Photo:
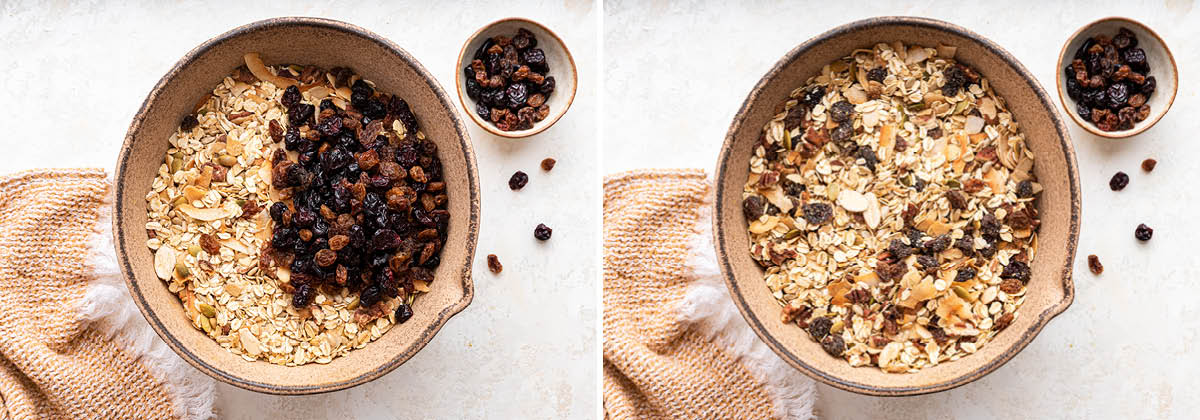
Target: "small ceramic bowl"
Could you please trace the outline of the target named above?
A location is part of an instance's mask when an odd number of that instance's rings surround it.
[[[465,124],[459,117],[450,98],[421,64],[398,46],[376,34],[350,24],[326,19],[288,17],[264,20],[239,27],[207,41],[186,54],[152,89],[130,125],[115,168],[114,239],[119,265],[135,303],[155,331],[184,360],[214,378],[249,390],[279,394],[310,394],[337,390],[371,381],[398,367],[424,347],[451,317],[465,308],[473,300],[472,265],[479,224],[479,191],[476,161]],[[415,300],[412,319],[391,329],[378,339],[327,364],[313,363],[291,367],[261,361],[247,362],[192,326],[179,300],[154,273],[152,253],[146,246],[147,195],[180,120],[225,77],[243,63],[244,53],[259,52],[268,64],[313,64],[327,69],[346,65],[376,84],[381,91],[400,94],[409,104],[427,137],[437,144],[449,196],[450,219],[448,237],[430,292]]]
[[[810,376],[829,385],[858,393],[883,396],[913,395],[942,391],[974,381],[998,368],[1027,346],[1051,319],[1066,309],[1074,299],[1072,272],[1080,221],[1080,189],[1075,153],[1065,124],[1055,109],[1051,98],[1024,66],[998,45],[967,29],[941,21],[912,17],[879,17],[854,22],[836,28],[807,41],[786,54],[753,88],[737,113],[726,136],[715,173],[714,239],[721,270],[736,306],[759,337],[786,362]],[[780,322],[780,307],[763,281],[764,271],[751,257],[746,219],[742,210],[742,189],[748,178],[749,161],[763,128],[794,89],[821,72],[823,66],[860,48],[870,48],[877,43],[894,41],[927,46],[943,44],[957,47],[956,59],[978,70],[1005,101],[1027,137],[1028,145],[1036,157],[1034,172],[1045,190],[1036,202],[1041,221],[1037,254],[1031,263],[1032,274],[1025,300],[1015,321],[975,353],[954,361],[927,367],[916,373],[894,374],[870,367],[853,368],[844,360],[830,356],[796,324]]]
[[[1134,136],[1150,128],[1164,116],[1173,104],[1178,89],[1178,70],[1172,54],[1161,37],[1142,23],[1124,17],[1108,17],[1089,23],[1071,35],[1063,46],[1057,61],[1058,65],[1055,72],[1058,96],[1066,114],[1077,124],[1089,132],[1098,136],[1115,139]],[[1142,48],[1145,52],[1147,61],[1151,69],[1148,76],[1155,76],[1156,88],[1146,104],[1150,106],[1150,114],[1145,120],[1135,123],[1131,129],[1116,131],[1102,131],[1091,122],[1083,119],[1076,111],[1076,101],[1067,94],[1065,68],[1071,65],[1077,50],[1090,38],[1098,35],[1115,36],[1120,28],[1126,28],[1133,32],[1138,40],[1137,48]]]
[[[558,121],[570,107],[577,91],[577,71],[571,54],[561,39],[553,32],[539,23],[527,19],[514,17],[499,20],[491,23],[478,30],[467,39],[460,52],[455,71],[455,84],[459,99],[465,113],[478,125],[489,132],[498,136],[509,138],[522,138],[532,136],[547,129]],[[544,51],[550,70],[545,76],[552,76],[555,80],[555,90],[545,102],[551,114],[541,121],[535,122],[531,129],[512,131],[502,131],[489,121],[485,121],[476,111],[477,102],[469,97],[466,93],[464,68],[471,66],[476,51],[487,39],[500,35],[512,37],[520,27],[533,33],[537,40],[537,47]]]

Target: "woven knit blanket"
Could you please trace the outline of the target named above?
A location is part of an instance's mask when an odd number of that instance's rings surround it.
[[[0,419],[155,419],[212,417],[213,381],[183,362],[155,335],[132,302],[117,267],[111,237],[111,205],[105,172],[97,169],[85,170],[38,170],[0,177],[0,400]]]
[[[711,235],[711,200],[709,183],[701,170],[644,170],[608,176],[604,184],[604,285],[603,401],[606,419],[812,419],[815,388],[813,381],[785,364],[756,337],[734,306],[718,271]]]

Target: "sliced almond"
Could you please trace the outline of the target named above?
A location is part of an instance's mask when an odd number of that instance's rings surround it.
[[[973,134],[980,133],[983,128],[985,122],[983,118],[973,115],[969,115],[966,119],[964,126],[964,131],[968,134]]]
[[[261,344],[257,337],[256,337],[247,329],[244,328],[239,331],[239,340],[242,346],[243,350],[245,350],[248,355],[252,356],[256,356],[261,353]]]
[[[857,213],[865,211],[869,205],[866,196],[853,190],[845,189],[840,192],[837,198],[838,204],[848,211]]]
[[[176,252],[172,247],[165,245],[159,247],[155,254],[154,263],[155,274],[162,280],[166,280],[170,279],[175,268],[176,262]]]
[[[877,198],[874,193],[868,192],[866,195],[868,206],[863,215],[866,222],[869,228],[874,229],[878,227],[882,219],[881,209]]]

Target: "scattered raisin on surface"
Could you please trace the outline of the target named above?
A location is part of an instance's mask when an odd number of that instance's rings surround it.
[[[495,254],[489,254],[487,257],[487,263],[489,270],[493,273],[497,274],[502,273],[503,267],[498,258]]]
[[[1128,175],[1123,172],[1116,172],[1110,180],[1109,184],[1110,188],[1114,191],[1119,191],[1124,189],[1127,185],[1129,181]]]
[[[1156,160],[1152,158],[1149,158],[1144,160],[1141,164],[1142,170],[1146,172],[1150,172],[1154,170],[1157,164]]]
[[[835,334],[833,335],[828,335],[820,342],[823,349],[832,356],[837,357],[841,357],[845,349],[845,344],[843,339]]]
[[[197,118],[194,114],[190,114],[183,117],[180,124],[180,128],[184,131],[189,131],[196,127],[199,123]]]
[[[510,178],[508,185],[510,189],[515,191],[523,188],[528,182],[528,178],[527,174],[522,171],[516,171]]]
[[[402,324],[409,320],[413,316],[413,312],[410,305],[404,303],[400,303],[397,307],[394,316],[396,324]]]
[[[1141,241],[1146,241],[1150,240],[1153,234],[1153,229],[1144,224],[1139,224],[1135,230],[1135,238]]]
[[[1093,274],[1098,275],[1102,274],[1104,268],[1099,259],[1097,255],[1092,254],[1088,256],[1088,266],[1090,270]]]
[[[556,160],[552,158],[546,158],[541,161],[540,166],[544,171],[551,171],[555,166]]]
[[[810,321],[808,331],[813,338],[819,341],[828,335],[833,324],[832,318],[827,317],[819,317]]]
[[[833,215],[833,210],[830,204],[818,202],[804,204],[802,207],[803,218],[810,224],[819,225],[827,222],[831,220]]]
[[[535,238],[539,240],[544,241],[550,239],[552,234],[552,229],[548,227],[544,224],[539,224],[535,227],[534,234]]]

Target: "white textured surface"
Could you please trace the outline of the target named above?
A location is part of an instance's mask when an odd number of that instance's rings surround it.
[[[866,397],[821,386],[817,406],[823,418],[1194,418],[1200,402],[1191,396],[1200,383],[1194,342],[1200,330],[1195,285],[1200,263],[1194,254],[1196,189],[1196,113],[1200,112],[1190,71],[1200,66],[1196,41],[1200,36],[1200,11],[1189,1],[1148,2],[1097,1],[1073,3],[1044,1],[956,2],[939,1],[912,7],[913,2],[797,2],[607,1],[604,6],[604,173],[644,167],[699,167],[711,171],[730,120],[754,84],[788,49],[829,28],[865,17],[885,15],[915,15],[937,18],[963,25],[999,43],[1024,63],[1049,88],[1053,87],[1056,57],[1065,38],[1085,23],[1109,15],[1126,15],[1154,27],[1172,48],[1184,79],[1174,107],[1157,126],[1132,140],[1105,141],[1072,126],[1082,184],[1083,222],[1075,268],[1076,298],[1074,305],[1048,325],[1034,342],[1008,364],[979,381],[951,391],[927,396],[891,399]],[[1131,175],[1130,187],[1116,194],[1108,189],[1107,180],[1118,169]],[[1157,229],[1153,240],[1141,245],[1131,235],[1136,224],[1144,222]],[[1107,269],[1099,278],[1086,270],[1086,255],[1099,254]],[[1142,159],[1153,156],[1160,162],[1153,174],[1145,174],[1137,167]]]
[[[203,2],[85,3],[0,1],[0,89],[8,95],[0,104],[0,126],[5,128],[0,173],[39,167],[95,166],[112,169],[128,124],[153,84],[187,51],[212,36],[253,20],[286,15],[322,16],[351,22],[390,38],[421,61],[453,96],[454,60],[465,37],[488,22],[509,15],[529,16],[557,31],[571,49],[580,71],[580,91],[570,112],[551,129],[527,141],[507,141],[488,135],[468,121],[478,158],[482,193],[482,221],[475,268],[475,300],[464,312],[451,319],[426,348],[394,372],[374,382],[346,391],[306,397],[281,397],[257,394],[220,384],[216,407],[222,418],[584,418],[597,413],[597,266],[599,198],[595,117],[597,5],[587,1],[495,2],[468,4],[413,2],[345,2],[298,5],[282,2]],[[505,182],[518,168],[530,174],[530,184],[519,192],[509,191]],[[532,237],[532,228],[541,221],[555,229],[553,240],[541,244]],[[500,277],[487,272],[485,256],[498,253],[506,269]],[[548,155],[560,161],[552,173],[543,173],[536,165]]]

